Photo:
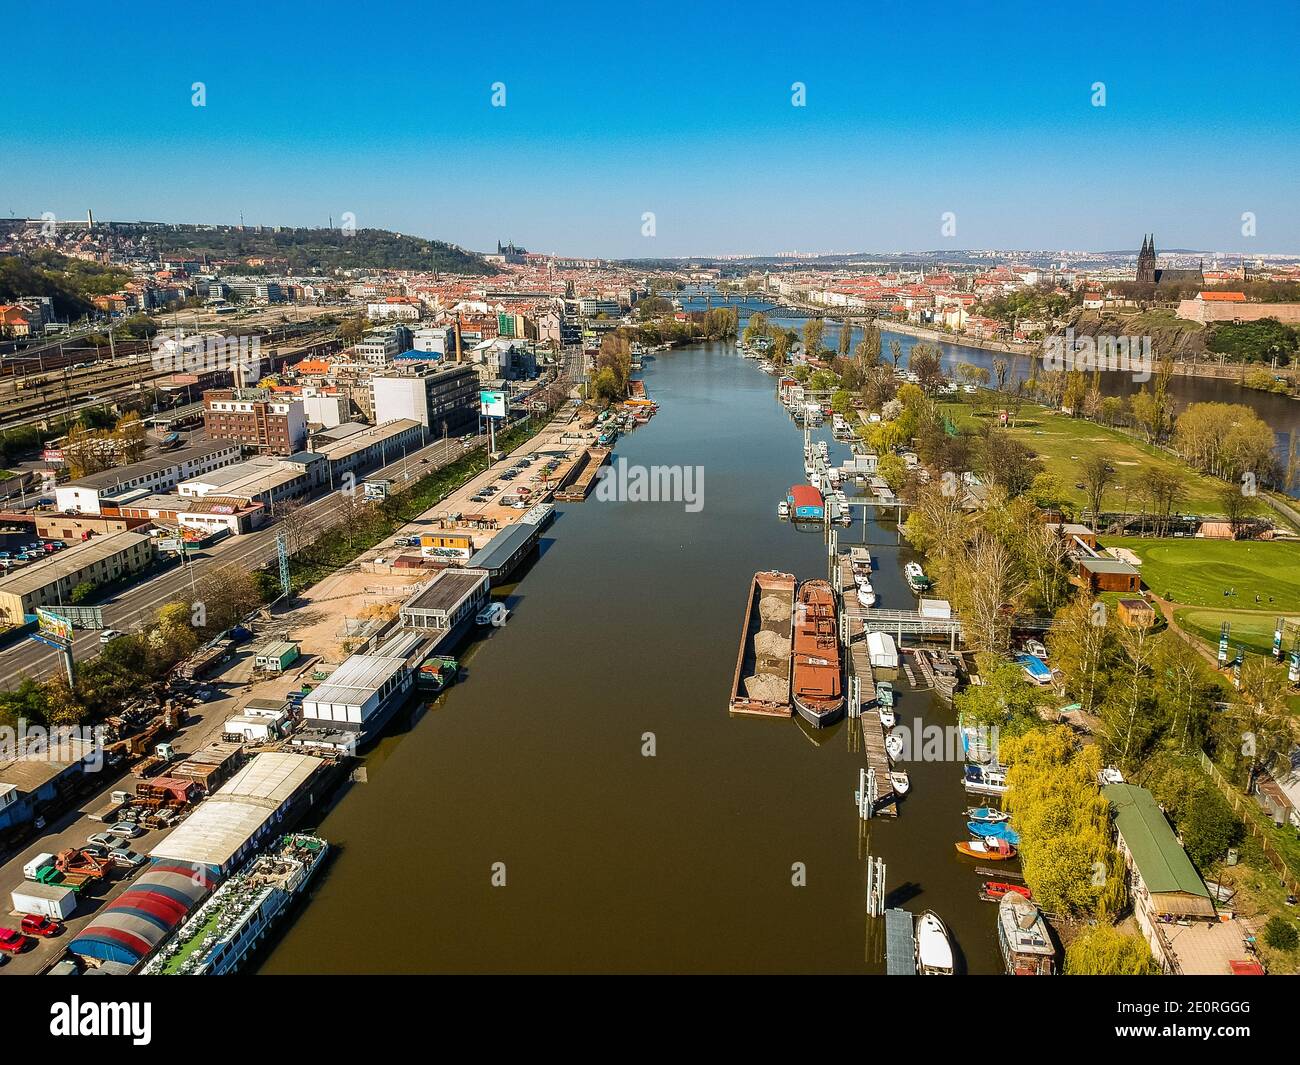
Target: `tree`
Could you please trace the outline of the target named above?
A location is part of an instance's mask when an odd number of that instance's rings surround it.
[[[772,332],[767,315],[761,312],[755,312],[748,317],[742,340],[745,345],[752,345],[756,340],[769,336]]]
[[[1119,625],[1116,635],[1122,662],[1101,709],[1104,739],[1109,757],[1123,768],[1131,770],[1141,761],[1156,730],[1155,689],[1152,679],[1151,664],[1155,648],[1150,626],[1139,624]]]
[[[1005,651],[1010,643],[1010,623],[1019,599],[1025,588],[1024,582],[1017,573],[1011,554],[1000,540],[982,531],[975,536],[963,563],[955,574],[951,597],[965,620],[964,631],[968,645],[975,650],[999,653]]]
[[[1045,638],[1052,660],[1061,672],[1068,690],[1073,693],[1085,712],[1093,714],[1109,681],[1109,672],[1115,659],[1114,621],[1101,601],[1093,599],[1089,593],[1083,591],[1057,611],[1054,626]]]
[[[945,381],[941,366],[941,354],[938,348],[929,344],[915,344],[909,355],[909,368],[916,376],[919,384],[925,392],[931,393],[937,390]]]
[[[1026,678],[1020,666],[994,653],[978,652],[976,661],[981,683],[969,686],[955,696],[954,704],[965,723],[998,730],[1000,736],[1016,736],[1041,726],[1042,722],[1037,713],[1038,693]]]
[[[810,358],[817,358],[821,354],[825,323],[822,318],[809,318],[804,323],[802,335],[805,357]]]
[[[339,327],[339,337],[347,345],[355,344],[361,340],[368,326],[366,318],[360,314],[344,320]]]
[[[124,463],[133,463],[141,460],[148,445],[145,427],[138,413],[131,410],[118,419],[113,435],[118,453]]]
[[[1077,934],[1067,946],[1064,971],[1066,975],[1095,976],[1131,976],[1160,975],[1160,967],[1153,957],[1145,939],[1138,935],[1124,934],[1111,924],[1098,924]]]
[[[900,341],[896,339],[891,339],[889,343],[890,356],[895,370],[899,367],[901,360],[902,350]]]
[[[251,572],[245,567],[232,563],[208,571],[197,583],[195,599],[191,604],[191,617],[205,633],[219,632],[229,628],[259,607],[263,601]]]
[[[1184,489],[1183,480],[1178,474],[1169,469],[1159,466],[1150,466],[1145,469],[1142,475],[1144,487],[1155,521],[1155,533],[1158,537],[1167,535],[1172,515],[1181,501]]]
[[[1267,922],[1264,929],[1264,941],[1270,948],[1288,953],[1295,952],[1300,945],[1300,936],[1293,924],[1279,916],[1273,915]]]
[[[1250,502],[1244,494],[1241,487],[1235,484],[1225,484],[1219,492],[1218,496],[1223,515],[1231,529],[1234,541],[1240,537],[1246,525],[1250,509]]]
[[[72,590],[70,594],[70,600],[72,604],[77,605],[87,602],[94,594],[96,590],[96,586],[94,582],[89,580],[85,580],[76,585]]]
[[[993,360],[993,373],[996,384],[996,389],[1000,392],[1005,391],[1009,368],[1007,360],[999,357]]]
[[[851,343],[852,329],[850,323],[846,320],[841,326],[837,341],[837,352],[840,358],[847,358],[851,348]]]
[[[878,365],[880,360],[882,339],[880,331],[873,318],[872,319],[865,322],[863,328],[863,334],[857,346],[855,354],[862,370]]]
[[[1115,480],[1115,468],[1102,454],[1096,454],[1086,457],[1080,468],[1081,479],[1083,483],[1093,532],[1097,532],[1098,522],[1105,493]]]
[[[981,477],[987,484],[1004,486],[1009,497],[1013,498],[1027,491],[1032,485],[1036,476],[1042,471],[1042,466],[1029,448],[1020,441],[1006,432],[989,426],[982,436],[978,469]]]

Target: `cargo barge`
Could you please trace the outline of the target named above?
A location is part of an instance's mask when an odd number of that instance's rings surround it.
[[[793,626],[792,692],[795,709],[805,721],[818,728],[833,724],[844,715],[846,703],[843,685],[835,597],[831,584],[823,580],[804,581],[799,587]]]
[[[731,713],[771,717],[787,717],[791,716],[790,679],[791,674],[792,622],[796,584],[794,575],[772,571],[755,573],[751,586],[729,706]]]
[[[276,850],[255,858],[249,866],[222,885],[145,968],[144,975],[222,975],[235,972],[267,935],[272,925],[305,890],[330,851],[327,841],[304,833],[285,835]]]

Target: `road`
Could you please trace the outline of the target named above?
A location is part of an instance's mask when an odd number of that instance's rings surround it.
[[[254,570],[275,559],[277,527],[273,521],[253,533],[226,538],[190,560],[187,566],[174,566],[102,603],[106,626],[128,632],[140,628],[165,603],[186,597],[199,579],[212,568],[234,563]],[[27,641],[7,648],[0,657],[0,688],[12,690],[25,675],[39,680],[62,669],[61,655],[43,644]],[[369,478],[382,477],[400,483],[424,476],[463,454],[462,437],[434,443],[365,476]],[[341,505],[340,492],[331,492],[304,505],[298,513],[307,530],[321,530],[337,522]],[[98,655],[100,647],[98,631],[82,631],[76,635],[73,646],[74,660],[84,661]],[[486,438],[478,437],[475,442],[483,443]]]

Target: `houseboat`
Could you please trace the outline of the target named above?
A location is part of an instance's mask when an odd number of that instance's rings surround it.
[[[825,517],[824,501],[821,492],[811,485],[795,485],[790,488],[787,498],[791,517],[797,521],[823,521]]]
[[[789,718],[791,712],[791,671],[792,627],[796,582],[792,574],[767,571],[754,574],[750,590],[729,706],[732,713]]]
[[[923,975],[954,975],[954,956],[948,931],[940,918],[932,911],[926,910],[917,922],[916,935],[918,970]]]
[[[914,594],[919,595],[928,590],[932,582],[926,577],[920,564],[913,562],[907,562],[904,567],[904,573],[906,581]]]
[[[1042,913],[1035,904],[1018,891],[1013,890],[1003,893],[998,908],[998,938],[1005,967],[1009,975],[1052,975],[1055,970],[1055,951]]]
[[[824,727],[840,719],[845,712],[845,697],[842,684],[840,653],[834,593],[829,581],[813,580],[800,584],[794,614],[792,684],[794,707],[802,718],[815,727]]]

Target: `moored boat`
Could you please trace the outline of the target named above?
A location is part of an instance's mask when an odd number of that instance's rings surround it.
[[[904,567],[904,576],[909,586],[914,593],[919,595],[931,587],[931,582],[925,575],[921,566],[915,562],[907,562]]]
[[[999,881],[984,881],[981,885],[979,896],[981,900],[998,902],[1008,893],[1017,893],[1028,899],[1032,898],[1032,891],[1025,885]]]
[[[977,807],[967,809],[966,813],[969,820],[978,822],[995,823],[1010,821],[1010,813],[990,807]]]
[[[790,510],[789,503],[783,500],[778,505],[778,516],[783,519],[788,518]]]
[[[962,841],[955,844],[956,849],[961,853],[967,856],[987,860],[1008,860],[1015,857],[1017,853],[1016,848],[1005,840],[997,839],[979,840]]]
[[[800,583],[794,612],[793,633],[792,687],[795,710],[810,724],[820,728],[833,723],[843,715],[846,702],[842,684],[840,651],[834,593],[829,581],[813,580]]]
[[[917,921],[916,935],[918,968],[922,975],[954,975],[954,957],[949,933],[941,919],[932,911],[926,910]]]
[[[790,715],[790,682],[792,631],[791,627],[796,581],[792,574],[764,571],[755,574],[751,585],[729,707],[733,713],[786,717]]]
[[[892,708],[895,701],[893,688],[891,683],[887,681],[880,681],[876,688],[876,701],[879,706]]]
[[[969,764],[965,766],[963,784],[966,790],[975,794],[988,795],[992,796],[1005,794],[1007,790],[1005,771],[989,767]]]
[[[416,676],[416,687],[422,691],[439,692],[448,686],[457,678],[459,671],[457,659],[449,656],[435,655],[426,659],[420,666]]]
[[[910,779],[906,771],[898,770],[892,770],[889,775],[891,785],[894,791],[899,795],[905,795],[910,789]]]
[[[1007,822],[1000,822],[994,823],[986,822],[968,821],[967,826],[968,830],[974,837],[993,840],[998,839],[1004,840],[1013,845],[1018,845],[1020,841],[1018,833]]]
[[[1004,894],[999,902],[998,917],[998,933],[1004,964],[1010,975],[1052,975],[1055,970],[1055,951],[1042,913],[1034,903],[1018,892],[1010,891]]]
[[[890,731],[885,738],[885,745],[886,751],[891,761],[897,761],[901,756],[904,750],[905,744],[903,737],[897,733]]]
[[[878,705],[877,711],[882,726],[886,729],[892,729],[896,723],[896,716],[892,708],[884,705]]]
[[[859,582],[857,586],[856,596],[860,604],[864,607],[871,607],[876,604],[877,598],[874,590],[868,582]]]

